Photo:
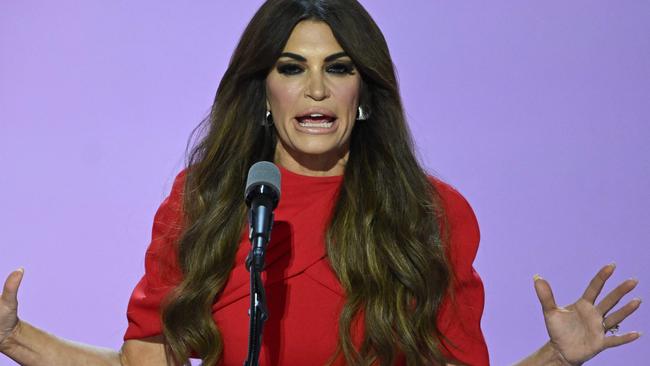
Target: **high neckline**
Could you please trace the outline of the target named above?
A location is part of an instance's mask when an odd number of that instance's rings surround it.
[[[310,176],[294,172],[289,170],[281,165],[277,164],[282,176],[282,183],[308,184],[319,183],[340,183],[343,179],[344,175],[322,176]]]

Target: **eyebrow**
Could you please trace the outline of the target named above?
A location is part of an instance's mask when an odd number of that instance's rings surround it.
[[[282,57],[288,57],[296,60],[302,62],[307,62],[307,59],[301,55],[290,52],[284,52],[279,56]],[[325,62],[329,62],[339,58],[349,56],[344,52],[340,52],[327,56],[324,60]]]

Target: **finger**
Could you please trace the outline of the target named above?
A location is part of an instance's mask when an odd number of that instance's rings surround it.
[[[613,290],[609,293],[600,301],[596,307],[599,312],[604,315],[610,311],[620,301],[622,297],[636,287],[638,280],[634,279],[628,279],[620,284]]]
[[[637,339],[641,336],[641,332],[631,332],[618,336],[610,336],[605,338],[604,342],[605,348],[617,347],[618,346],[629,343]]]
[[[587,288],[582,296],[583,299],[593,304],[600,293],[604,285],[607,280],[613,273],[615,268],[615,264],[611,263],[601,268],[594,278],[590,282]]]
[[[0,296],[2,300],[8,303],[13,304],[17,303],[17,293],[24,274],[24,269],[21,268],[12,272],[7,278],[4,285],[2,294]]]
[[[535,290],[542,307],[542,310],[545,312],[555,309],[557,306],[549,283],[540,276],[535,274],[534,279],[534,284]]]
[[[603,324],[607,330],[608,329],[615,326],[615,325],[619,324],[631,314],[638,309],[641,303],[641,299],[635,298],[629,302],[624,306],[615,312],[606,317]]]

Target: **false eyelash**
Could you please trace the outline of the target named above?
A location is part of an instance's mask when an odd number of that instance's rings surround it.
[[[336,74],[346,74],[353,75],[355,69],[352,63],[346,63],[340,62],[328,66],[326,71]],[[296,64],[289,63],[287,64],[278,65],[277,70],[280,74],[289,75],[295,75],[300,73],[304,70],[302,67]]]
[[[329,70],[333,68],[338,68],[338,71],[335,73],[344,74],[350,74],[350,75],[354,74],[354,66],[350,63],[338,62],[340,63],[336,63],[329,66],[328,69]]]
[[[281,74],[290,75],[294,75],[299,73],[303,71],[303,69],[299,66],[295,64],[282,64],[277,67],[278,72]]]

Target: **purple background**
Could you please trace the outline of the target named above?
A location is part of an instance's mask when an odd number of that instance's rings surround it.
[[[474,207],[483,233],[476,265],[487,291],[483,327],[495,365],[514,363],[546,341],[547,337],[531,277],[538,272],[552,283],[558,304],[574,302],[600,266],[615,260],[619,267],[607,289],[630,276],[642,280],[634,295],[648,298],[650,222],[650,1],[513,1],[469,2],[366,0],[365,5],[384,31],[397,67],[408,117],[424,164],[463,193]],[[0,226],[1,239],[0,270],[2,277],[21,265],[27,269],[20,293],[20,315],[26,320],[62,337],[118,349],[126,326],[125,309],[131,290],[141,275],[154,212],[183,164],[185,143],[193,127],[205,116],[234,46],[260,1],[197,1],[173,4],[159,1],[60,1],[55,2],[5,1],[0,4]],[[647,335],[629,346],[603,352],[590,365],[638,365],[650,356]],[[622,330],[650,330],[648,311],[643,308],[622,324]],[[14,363],[0,357],[0,366]]]

